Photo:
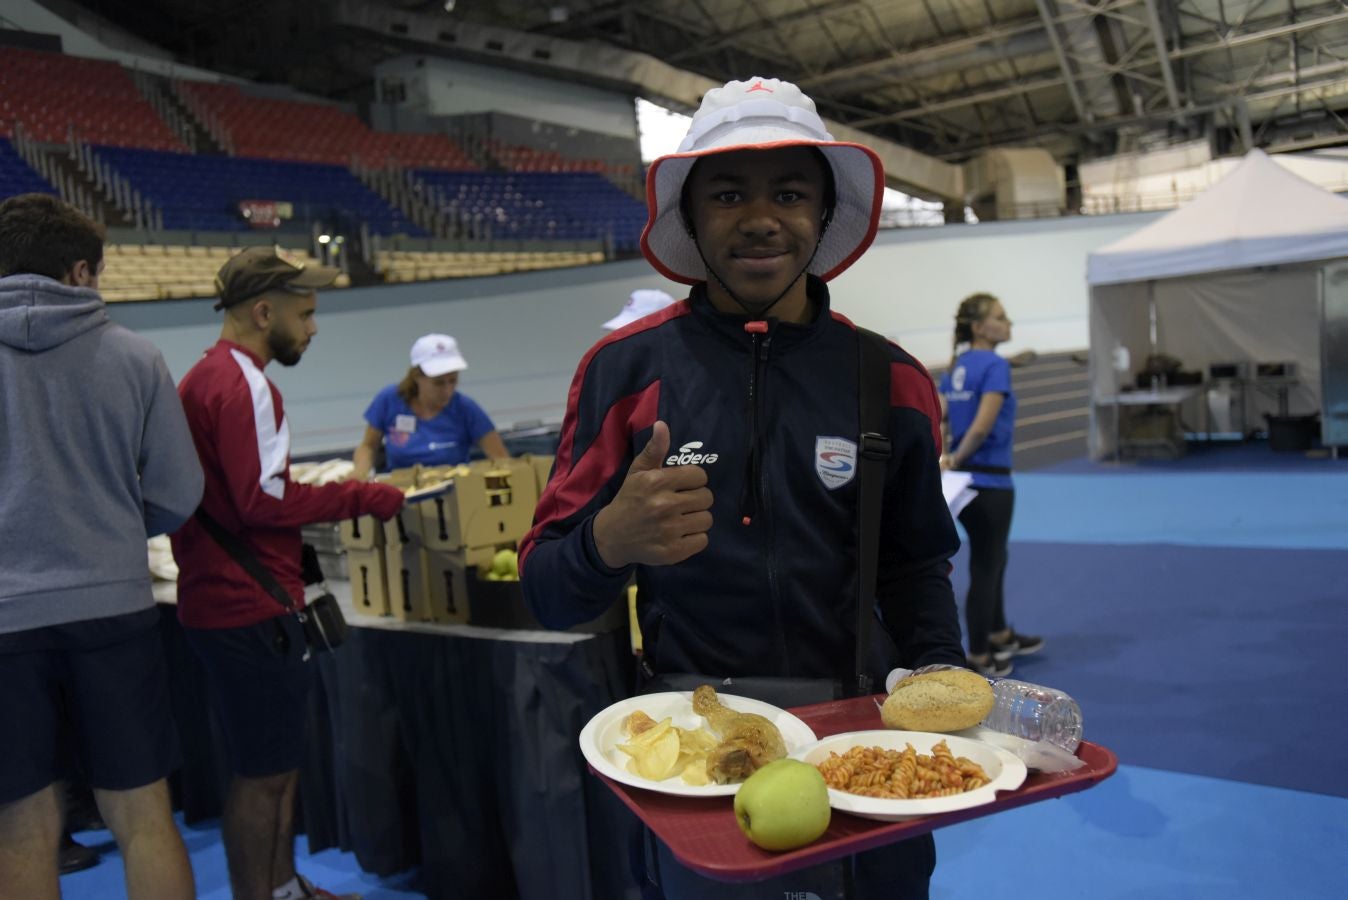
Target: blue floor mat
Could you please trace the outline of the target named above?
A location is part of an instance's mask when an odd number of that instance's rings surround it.
[[[1062,474],[1095,474],[1102,473],[1121,474],[1242,472],[1292,472],[1313,473],[1336,472],[1348,475],[1348,454],[1341,454],[1339,459],[1332,459],[1327,451],[1322,449],[1309,452],[1285,452],[1272,450],[1265,440],[1243,442],[1199,441],[1188,443],[1185,456],[1172,460],[1136,460],[1116,463],[1110,460],[1093,461],[1084,457],[1036,467],[1035,472]]]
[[[316,885],[337,894],[358,893],[366,900],[410,900],[426,896],[415,890],[415,871],[383,878],[362,872],[354,854],[331,849],[315,854],[304,852],[305,840],[301,835],[296,845],[296,864],[299,870]],[[231,895],[223,843],[217,819],[184,826],[180,814],[176,817],[188,851],[196,882],[197,900],[230,900]],[[61,877],[63,900],[109,900],[126,897],[121,860],[111,834],[107,831],[80,832],[75,836],[80,843],[98,850],[103,855],[99,865],[91,869]]]
[[[932,881],[931,900],[962,900],[969,897],[1026,898],[1033,900],[1213,900],[1338,900],[1348,895],[1348,868],[1341,863],[1348,844],[1348,800],[1123,765],[1113,777],[1083,792],[956,825],[936,832],[938,864]],[[366,900],[409,900],[425,896],[415,891],[410,874],[382,880],[359,872],[352,855],[328,851],[312,856],[300,852],[300,869],[331,890],[362,892]],[[124,896],[121,864],[107,832],[83,832],[77,838],[106,852],[98,867],[61,878],[65,900],[113,900]],[[184,828],[201,900],[228,900],[223,848],[215,822]]]
[[[938,863],[931,890],[931,900],[989,897],[1040,900],[1231,900],[1340,900],[1348,895],[1348,800],[1122,765],[1115,776],[1085,791],[936,831]]]
[[[1348,609],[1344,602],[1348,555],[1341,551],[1243,549],[1146,545],[1012,543],[1006,585],[1008,618],[1020,631],[1046,635],[1046,648],[1037,655],[1015,659],[1015,678],[1061,688],[1082,706],[1086,737],[1111,749],[1126,763],[1348,797],[1348,767],[1340,762],[1348,742],[1348,719],[1343,714],[1343,655],[1348,643]],[[962,604],[967,586],[965,550],[955,560],[956,595]]]
[[[1012,540],[1106,543],[1168,543],[1231,547],[1348,548],[1348,470],[1342,472],[1252,473],[1044,474],[1038,472],[1016,476],[1016,507],[1012,530]]]

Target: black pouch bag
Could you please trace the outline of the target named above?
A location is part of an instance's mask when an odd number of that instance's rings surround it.
[[[298,615],[305,635],[307,645],[314,651],[330,651],[343,643],[346,637],[347,625],[339,603],[327,589],[316,549],[313,545],[306,543],[302,545],[301,565],[302,579],[305,585],[321,585],[324,589],[323,593],[308,603]]]
[[[313,652],[330,651],[341,645],[345,641],[348,627],[338,601],[331,593],[325,592],[308,603],[298,614],[305,636],[307,645]]]

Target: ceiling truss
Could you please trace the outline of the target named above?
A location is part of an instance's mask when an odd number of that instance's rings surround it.
[[[644,54],[713,81],[770,74],[798,82],[828,118],[948,161],[963,161],[990,147],[1037,145],[1068,165],[1135,146],[1209,138],[1218,152],[1238,151],[1253,141],[1272,148],[1348,143],[1348,1],[1330,0],[739,0],[458,0],[452,13],[433,0],[366,0],[372,5],[545,37],[594,42]],[[122,0],[79,0],[81,4],[191,61],[278,82],[305,71],[308,91],[326,81],[347,100],[359,92],[357,70],[382,56],[407,51],[386,42],[357,47],[358,38],[339,30],[325,13],[334,0],[194,0],[142,0],[130,17]],[[298,30],[316,37],[302,47],[264,38]],[[247,18],[257,31],[242,34],[239,23]]]

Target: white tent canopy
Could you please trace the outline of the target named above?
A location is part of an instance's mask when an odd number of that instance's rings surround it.
[[[1275,264],[1348,257],[1348,200],[1325,190],[1287,171],[1261,150],[1254,149],[1220,181],[1185,205],[1128,236],[1102,247],[1088,256],[1088,282],[1092,285],[1140,281]]]
[[[1348,260],[1348,201],[1292,174],[1260,150],[1253,150],[1223,179],[1183,207],[1088,255],[1093,403],[1090,443],[1094,457],[1106,455],[1115,450],[1108,424],[1121,385],[1132,373],[1116,373],[1110,364],[1117,347],[1127,348],[1136,373],[1150,353],[1163,353],[1181,360],[1185,369],[1204,371],[1210,363],[1296,362],[1299,383],[1288,392],[1290,414],[1307,413],[1320,409],[1320,269],[1329,262]],[[1255,427],[1262,413],[1277,412],[1277,393],[1254,384],[1244,398],[1243,428]],[[1201,393],[1183,409],[1186,422],[1196,431],[1207,415]]]

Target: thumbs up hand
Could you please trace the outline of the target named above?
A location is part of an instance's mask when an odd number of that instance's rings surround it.
[[[595,544],[604,563],[614,569],[633,564],[668,565],[681,562],[708,546],[708,532],[712,524],[711,508],[713,497],[705,470],[695,465],[663,467],[670,444],[669,428],[664,421],[656,421],[647,444],[632,462],[622,485],[612,502],[596,515],[593,525]]]
[[[633,473],[660,470],[663,466],[663,461],[668,451],[670,444],[669,430],[666,423],[658,420],[653,426],[651,436],[646,445],[629,466],[628,478],[632,477]]]

